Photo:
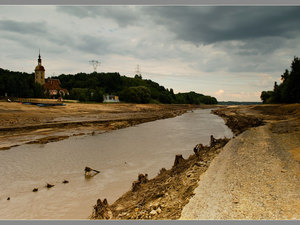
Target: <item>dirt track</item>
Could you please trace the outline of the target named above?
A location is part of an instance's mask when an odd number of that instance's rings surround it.
[[[200,178],[199,186],[195,190],[195,195],[184,208],[181,215],[181,219],[296,219],[300,219],[300,128],[299,105],[288,105],[282,106],[273,106],[241,107],[235,107],[227,109],[222,109],[223,113],[236,117],[246,115],[251,115],[265,120],[266,125],[249,129],[233,139],[225,146],[223,150],[212,162],[209,168]]]

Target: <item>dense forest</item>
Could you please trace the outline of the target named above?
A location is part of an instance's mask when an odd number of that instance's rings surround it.
[[[60,79],[61,87],[69,90],[70,94],[69,96],[65,96],[65,98],[78,100],[84,102],[103,102],[103,94],[118,95],[121,101],[125,102],[140,103],[153,103],[176,104],[217,104],[216,98],[193,92],[174,94],[173,89],[168,89],[151,80],[143,79],[141,75],[137,75],[133,78],[122,76],[118,73],[97,73],[95,72],[90,74],[82,73],[78,73],[74,75],[68,74],[69,75],[63,74],[52,78]],[[31,74],[18,72],[14,72],[0,68],[0,96],[21,97],[28,98],[37,97],[41,98],[45,97],[42,86],[34,83],[34,73]]]
[[[275,81],[273,91],[263,91],[261,94],[261,100],[265,103],[300,103],[300,60],[298,57],[294,57],[294,59],[291,64],[291,71],[290,71],[286,69],[284,73],[281,76],[281,81],[282,81],[279,85]]]
[[[28,98],[39,97],[43,97],[43,88],[41,85],[34,82],[34,73],[30,74],[21,72],[15,72],[7,70],[1,69],[0,67],[0,97],[2,97],[6,95],[10,97],[21,97]]]

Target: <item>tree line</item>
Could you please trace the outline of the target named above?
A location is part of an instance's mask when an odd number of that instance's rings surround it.
[[[70,74],[63,74],[51,78],[60,80],[62,88],[69,90],[70,94],[69,96],[65,96],[66,99],[73,99],[85,102],[103,102],[103,94],[118,95],[121,101],[135,103],[152,103],[175,104],[217,104],[217,99],[213,97],[193,92],[175,94],[172,88],[168,89],[149,79],[143,79],[141,75],[136,75],[134,78],[123,76],[116,72],[114,73],[98,73],[94,72],[89,74],[85,73],[78,73],[74,75]],[[8,96],[29,98],[36,97],[41,98],[46,97],[42,86],[34,83],[34,73],[31,74],[18,72],[13,72],[8,70],[0,69],[0,96]]]
[[[37,98],[44,97],[44,93],[43,88],[40,84],[34,82],[34,73],[30,74],[22,72],[15,72],[7,70],[0,68],[0,97],[8,96],[11,97],[33,98]]]
[[[260,96],[263,103],[300,103],[300,60],[298,57],[294,57],[294,58],[291,64],[291,69],[290,71],[286,69],[284,73],[281,76],[281,80],[282,82],[278,85],[275,81],[274,86],[272,91],[263,91]]]

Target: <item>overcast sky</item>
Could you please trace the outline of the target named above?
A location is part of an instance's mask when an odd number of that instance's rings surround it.
[[[74,74],[80,72],[94,72],[89,60],[97,60],[101,62],[98,72],[118,72],[122,75],[133,77],[138,63],[139,64],[143,78],[150,79],[168,88],[173,88],[175,93],[193,91],[216,97],[220,101],[228,100],[243,101],[260,101],[260,93],[264,90],[272,90],[274,81],[278,81],[285,68],[289,69],[294,56],[300,56],[300,7],[292,6],[256,6],[126,6],[0,6],[0,67],[11,70],[32,73],[37,63],[38,52],[41,48],[42,63],[46,70],[46,77],[63,74]]]

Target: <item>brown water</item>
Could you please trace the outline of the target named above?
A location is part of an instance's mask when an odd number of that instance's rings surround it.
[[[138,173],[148,173],[150,178],[155,177],[162,167],[171,168],[176,154],[182,154],[185,158],[193,153],[193,147],[199,143],[208,144],[211,133],[217,138],[224,137],[232,137],[232,133],[221,118],[211,114],[209,109],[193,111],[174,118],[150,122],[131,127],[92,136],[77,136],[62,141],[45,144],[25,145],[13,148],[7,151],[0,151],[0,219],[87,219],[91,213],[97,198],[108,198],[109,205],[131,188],[132,182],[137,179]],[[101,171],[101,173],[89,179],[84,178],[84,171],[85,165]],[[55,184],[54,188],[48,189],[44,186],[48,183]],[[39,188],[39,192],[31,192],[34,187]],[[69,180],[68,184],[61,183],[65,179]],[[11,200],[6,200],[9,195]]]

